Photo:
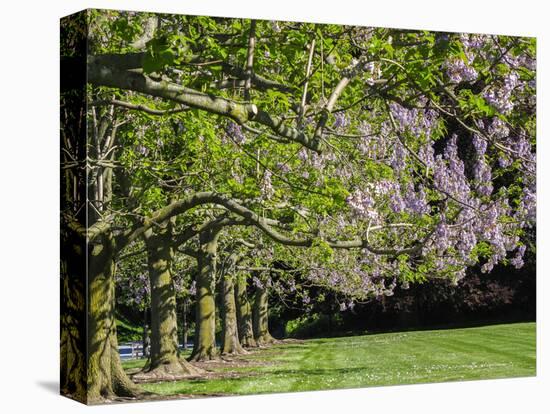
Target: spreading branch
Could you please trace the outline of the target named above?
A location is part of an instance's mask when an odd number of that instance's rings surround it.
[[[213,95],[207,94],[166,81],[157,81],[152,79],[138,70],[122,70],[117,66],[103,65],[103,60],[90,59],[88,70],[88,80],[92,85],[109,87],[130,90],[176,102],[191,107],[230,118],[241,125],[251,121],[262,124],[268,127],[278,135],[289,140],[297,142],[315,151],[319,151],[319,142],[309,138],[302,132],[285,124],[284,121],[261,110],[253,103],[241,103]]]
[[[126,109],[142,111],[151,115],[167,115],[184,112],[189,110],[190,108],[185,107],[181,108],[177,108],[165,110],[161,110],[149,107],[144,105],[138,104],[134,104],[127,102],[113,99],[111,100],[102,100],[91,102],[88,106],[112,105],[124,108]]]

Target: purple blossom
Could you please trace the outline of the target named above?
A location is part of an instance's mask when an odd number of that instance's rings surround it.
[[[434,168],[434,182],[437,189],[443,191],[452,195],[459,200],[463,202],[470,202],[470,188],[464,173],[464,162],[458,157],[457,136],[453,135],[449,141],[444,151],[444,157],[437,155]]]
[[[514,107],[514,103],[512,101],[512,94],[519,82],[519,76],[514,72],[510,72],[504,79],[500,86],[494,87],[486,91],[483,96],[489,104],[502,114],[507,114],[511,112]]]
[[[421,160],[425,163],[428,168],[433,168],[435,163],[434,150],[433,146],[434,142],[430,139],[426,144],[421,146],[418,151],[418,155]]]
[[[276,165],[278,170],[284,173],[290,172],[290,168],[287,163],[278,162]]]
[[[245,143],[246,141],[246,137],[240,125],[234,122],[230,121],[227,126],[226,131],[229,137],[238,144],[241,145]]]
[[[484,196],[490,196],[493,190],[492,179],[492,174],[490,166],[488,165],[483,156],[480,156],[474,166],[474,177],[479,183],[477,190],[480,194]]]
[[[487,130],[490,135],[495,138],[501,140],[509,136],[509,130],[505,122],[500,119],[501,118],[495,117],[494,117],[488,127]]]
[[[398,192],[391,192],[389,195],[389,204],[391,209],[394,213],[398,213],[402,212],[405,208],[405,203],[400,193]]]
[[[142,144],[138,144],[135,148],[136,151],[140,154],[144,156],[147,156],[149,153],[149,149],[143,145]]]
[[[375,202],[371,195],[367,192],[364,192],[358,189],[348,196],[346,200],[348,204],[352,209],[358,217],[363,217],[369,219],[375,219],[378,217],[378,213],[374,209]]]
[[[263,178],[260,187],[261,194],[263,199],[267,199],[268,200],[272,198],[275,193],[275,191],[272,185],[272,183],[271,179],[272,175],[271,171],[267,170],[265,170]]]
[[[300,160],[305,162],[306,161],[307,161],[309,157],[308,155],[308,151],[304,148],[302,147],[299,151],[297,155]]]
[[[462,59],[458,58],[453,58],[445,62],[443,66],[446,70],[447,75],[452,82],[457,84],[463,82],[473,82],[477,79],[478,75],[477,71],[472,67],[467,65]]]
[[[487,37],[483,35],[462,33],[460,36],[460,39],[463,45],[466,50],[471,49],[480,49],[485,45]]]
[[[478,155],[479,156],[483,156],[486,152],[487,146],[487,142],[477,134],[474,134],[472,138],[472,142],[476,151]]]
[[[523,258],[526,250],[526,245],[522,245],[518,247],[516,254],[510,261],[510,262],[516,269],[520,269],[524,264]]]
[[[429,213],[430,209],[427,203],[426,198],[425,190],[421,187],[418,192],[416,192],[412,183],[409,183],[405,195],[404,199],[405,207],[411,212],[415,214],[420,214],[420,215]]]
[[[406,163],[406,159],[407,155],[406,150],[399,140],[395,140],[394,150],[390,161],[392,167],[397,173],[401,173],[405,169]]]
[[[333,126],[336,130],[341,128],[343,129],[349,126],[350,122],[345,113],[343,112],[337,112],[335,115],[335,120]]]
[[[397,124],[398,132],[409,132],[416,136],[424,135],[426,136],[430,136],[439,116],[437,112],[431,109],[425,110],[416,108],[408,109],[397,103],[393,102],[390,105],[390,111]],[[421,101],[420,104],[426,104],[426,101]]]
[[[506,155],[501,155],[500,157],[499,155],[498,162],[500,167],[505,168],[509,167],[512,163],[512,161],[510,157]]]

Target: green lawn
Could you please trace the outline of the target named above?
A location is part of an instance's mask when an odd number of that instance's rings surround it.
[[[143,384],[144,389],[161,394],[243,394],[299,391],[449,381],[531,376],[536,375],[536,332],[535,323],[519,323],[472,328],[377,334],[337,338],[317,339],[279,345],[257,351],[241,358],[249,363],[239,367],[216,365],[212,370],[220,375],[227,373],[227,378],[218,378]],[[124,363],[126,368],[135,368],[144,362],[136,361]]]

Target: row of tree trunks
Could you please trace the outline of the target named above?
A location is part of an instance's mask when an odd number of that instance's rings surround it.
[[[176,379],[200,374],[201,370],[179,357],[177,330],[176,297],[172,277],[172,269],[175,251],[172,242],[174,222],[168,222],[152,231],[147,231],[144,238],[147,247],[151,290],[151,351],[150,360],[143,372],[136,374],[133,378],[138,381]],[[236,355],[246,353],[243,347],[252,347],[269,344],[274,341],[268,330],[268,297],[266,289],[260,289],[256,291],[253,313],[246,292],[246,278],[236,277],[232,274],[233,266],[230,258],[228,267],[220,279],[222,336],[221,340],[221,355]],[[200,247],[197,255],[196,296],[196,321],[194,346],[189,361],[193,362],[213,360],[219,357],[215,335],[216,323],[215,284],[218,270],[217,259],[218,241],[222,227],[202,232],[199,236]]]
[[[252,307],[248,298],[246,278],[232,275],[224,275],[220,283],[222,308],[222,328],[221,355],[235,355],[247,353],[245,349],[272,344],[276,341],[269,332],[268,321],[268,290],[264,287],[257,287],[254,296],[254,302]],[[215,359],[218,355],[215,348],[215,324],[214,295],[212,290],[214,280],[208,280],[208,284],[204,281],[197,281],[197,318],[195,347],[191,357],[191,361],[201,361]],[[202,329],[208,329],[208,331],[200,333]],[[199,290],[202,285],[204,290]]]

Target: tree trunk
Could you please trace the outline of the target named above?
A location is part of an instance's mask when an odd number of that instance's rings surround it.
[[[269,332],[268,327],[268,295],[266,287],[257,286],[255,292],[253,312],[253,326],[254,336],[259,347],[260,346],[270,344],[276,341]]]
[[[144,393],[128,378],[122,367],[118,351],[118,345],[116,333],[115,304],[115,285],[114,280],[115,264],[113,260],[113,245],[112,240],[105,237],[104,242],[89,246],[89,263],[88,270],[89,288],[88,311],[88,362],[87,383],[88,387],[87,402],[91,404],[123,397],[128,397],[132,398]]]
[[[236,313],[238,324],[238,334],[241,345],[245,347],[258,347],[254,336],[252,324],[252,314],[250,302],[248,298],[247,291],[246,277],[240,275],[236,280],[234,290],[236,305]]]
[[[61,394],[85,403],[87,390],[86,377],[86,359],[85,355],[86,343],[86,270],[84,257],[85,247],[85,240],[70,240],[68,234],[62,231],[61,255],[63,259],[61,263],[61,301],[60,306],[61,310],[60,331],[61,335],[60,342],[60,388]]]
[[[147,307],[145,307],[143,313],[143,325],[142,344],[142,348],[143,350],[142,355],[143,357],[148,359],[149,357],[149,352],[148,347],[150,346],[149,325],[147,315]]]
[[[148,263],[151,291],[151,340],[150,363],[143,371],[133,376],[134,381],[169,380],[175,380],[200,374],[202,370],[192,366],[189,362],[179,358],[177,330],[176,296],[172,276],[172,268],[174,257],[174,250],[171,244],[171,225],[169,224],[153,235],[149,231],[145,238],[148,255]]]
[[[187,315],[188,301],[187,297],[186,297],[183,302],[182,307],[182,335],[183,349],[186,350],[187,348],[188,336],[188,332]]]
[[[229,275],[224,275],[221,282],[222,292],[222,314],[223,318],[222,327],[222,338],[221,351],[222,355],[233,354],[244,354],[246,352],[241,345],[239,339],[237,323],[236,306],[235,301],[233,276]]]
[[[217,264],[217,243],[219,234],[219,230],[209,230],[200,234],[200,247],[198,257],[198,270],[196,282],[196,315],[195,336],[193,352],[189,359],[191,361],[202,361],[216,359],[218,355],[215,342],[215,310],[214,287]]]

